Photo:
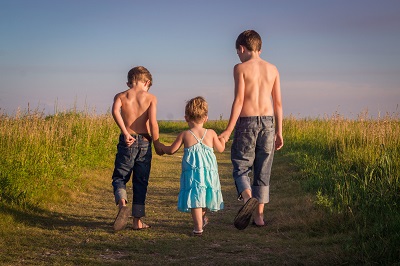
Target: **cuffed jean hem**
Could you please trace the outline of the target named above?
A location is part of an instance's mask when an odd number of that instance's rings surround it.
[[[251,191],[252,197],[257,199],[258,200],[260,204],[269,202],[269,186],[250,186],[250,178],[247,176],[241,176],[236,178],[235,183],[237,189],[238,195],[238,199],[241,199],[242,197],[241,195],[244,190],[248,189]]]
[[[241,193],[245,190],[247,189],[252,190],[251,186],[250,185],[250,178],[247,176],[240,176],[235,178],[235,183],[238,194],[238,198],[240,199],[241,197]]]
[[[132,204],[132,216],[136,218],[140,218],[145,216],[145,205],[136,204]]]
[[[268,203],[269,201],[269,186],[252,186],[252,197],[256,198],[259,202],[261,204]]]
[[[127,193],[125,189],[121,188],[120,188],[116,190],[114,194],[116,205],[118,205],[120,200],[123,199],[127,202],[128,202],[127,199]]]

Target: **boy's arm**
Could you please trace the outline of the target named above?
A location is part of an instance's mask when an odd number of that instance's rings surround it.
[[[117,94],[114,98],[114,100],[112,108],[112,114],[115,121],[119,128],[120,128],[121,132],[124,136],[125,141],[128,146],[132,145],[134,143],[135,139],[131,136],[127,130],[124,122],[120,112],[122,105],[121,99],[119,98],[119,94]]]
[[[273,105],[274,109],[275,125],[275,149],[278,150],[282,148],[283,146],[283,135],[282,131],[283,125],[283,112],[281,96],[280,82],[279,71],[276,77],[272,91]]]
[[[154,95],[153,97],[154,97],[150,103],[148,115],[149,115],[149,124],[151,137],[152,137],[155,150],[158,155],[163,155],[164,153],[161,147],[159,140],[159,128],[156,115],[157,111],[157,99]]]
[[[178,151],[181,146],[183,143],[183,136],[184,132],[181,132],[177,137],[175,141],[169,146],[167,146],[163,144],[161,144],[162,146],[162,151],[166,154],[171,155]]]
[[[228,141],[231,134],[234,129],[237,120],[240,115],[243,106],[244,96],[244,91],[245,87],[244,78],[242,73],[239,68],[240,68],[240,64],[236,64],[234,68],[234,73],[235,91],[234,100],[232,104],[232,107],[229,121],[227,127],[224,132],[222,132],[219,136],[219,138],[223,138],[226,141]]]

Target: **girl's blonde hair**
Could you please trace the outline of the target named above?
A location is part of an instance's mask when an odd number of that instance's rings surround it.
[[[185,115],[187,118],[187,120],[195,122],[199,122],[204,118],[208,116],[208,105],[206,101],[203,97],[199,96],[187,101],[187,103],[185,109]]]

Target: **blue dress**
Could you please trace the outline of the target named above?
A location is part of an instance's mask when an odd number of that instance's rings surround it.
[[[212,148],[202,143],[202,142],[207,132],[207,128],[201,140],[197,138],[192,131],[188,130],[196,139],[199,142],[190,147],[184,149],[184,153],[182,161],[182,171],[180,179],[180,190],[178,198],[178,210],[182,212],[190,212],[190,208],[207,208],[211,211],[217,211],[224,208],[223,200],[218,172],[218,168],[216,158]]]

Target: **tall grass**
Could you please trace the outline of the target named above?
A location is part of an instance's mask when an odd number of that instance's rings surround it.
[[[1,155],[0,166],[0,203],[11,204],[22,206],[38,205],[42,202],[54,200],[61,197],[69,190],[79,189],[83,184],[77,179],[83,171],[88,171],[95,167],[111,167],[116,150],[115,146],[118,139],[119,130],[112,118],[111,114],[101,115],[91,114],[87,112],[81,112],[74,110],[58,112],[54,115],[46,116],[40,111],[21,111],[12,117],[5,114],[0,114],[0,151]],[[188,128],[187,123],[183,121],[170,122],[160,121],[160,131],[168,133],[176,133]],[[227,123],[223,121],[208,121],[207,126],[222,131]]]
[[[343,228],[355,235],[353,248],[365,262],[383,262],[392,263],[400,260],[400,172],[400,121],[398,116],[390,116],[373,120],[361,116],[356,120],[349,120],[336,115],[323,119],[298,119],[291,117],[285,119],[284,124],[285,148],[281,151],[293,157],[302,174],[302,182],[307,190],[315,194],[316,203],[333,214],[344,218]],[[108,168],[112,167],[119,130],[110,114],[98,115],[73,110],[57,113],[49,117],[39,112],[21,112],[13,117],[0,113],[0,205],[34,206],[46,201],[66,199],[66,191],[80,190],[83,185],[82,172],[101,167]],[[188,128],[187,123],[183,121],[159,121],[160,130],[170,143],[177,133]],[[226,126],[227,120],[207,121],[205,127],[214,129],[220,134]],[[88,181],[95,182],[94,176]]]
[[[62,197],[70,189],[79,189],[82,184],[82,179],[78,183],[77,179],[83,171],[94,167],[109,166],[109,159],[115,144],[115,137],[117,129],[110,115],[98,116],[76,111],[69,111],[58,113],[52,116],[46,116],[42,113],[37,111],[31,112],[18,112],[14,118],[4,114],[0,114],[0,151],[1,155],[0,168],[0,203],[14,204],[22,206],[29,205],[37,205],[44,201],[50,201]]]
[[[322,205],[332,212],[347,217],[349,229],[354,230],[356,234],[354,249],[360,252],[360,256],[366,261],[385,261],[391,263],[400,260],[400,159],[400,121],[398,116],[387,116],[376,120],[366,119],[363,115],[356,120],[349,120],[335,115],[325,119],[296,119],[292,117],[285,120],[284,124],[285,142],[284,152],[291,153],[295,158],[296,165],[300,167],[303,174],[305,188],[315,193],[318,204]]]

